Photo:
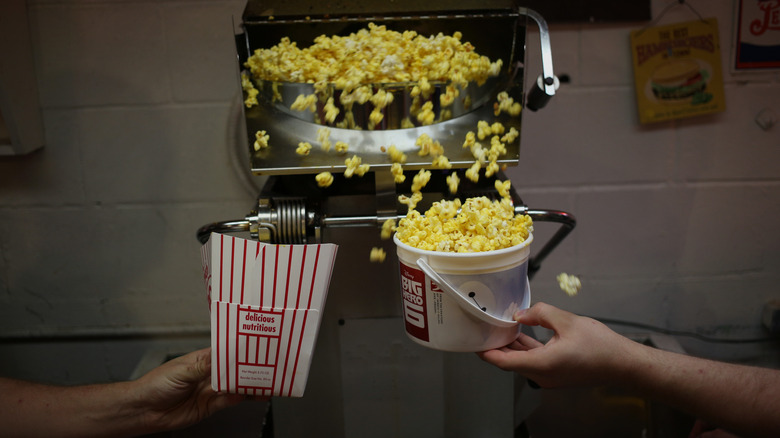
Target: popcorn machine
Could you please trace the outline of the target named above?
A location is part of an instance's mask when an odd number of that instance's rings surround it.
[[[242,19],[243,33],[236,36],[239,67],[247,76],[243,79],[244,99],[256,95],[257,103],[244,107],[246,149],[251,173],[264,182],[255,206],[244,218],[205,225],[196,234],[204,243],[212,232],[244,234],[263,242],[285,244],[331,242],[340,245],[305,394],[300,398],[273,398],[266,422],[273,425],[274,437],[446,436],[512,436],[533,402],[524,380],[483,363],[473,354],[439,352],[411,343],[403,332],[403,319],[397,262],[392,241],[380,239],[380,229],[385,220],[404,218],[408,207],[399,202],[399,195],[411,194],[413,176],[421,169],[431,169],[431,179],[422,190],[418,212],[436,200],[480,196],[496,197],[495,180],[507,180],[499,167],[518,164],[522,114],[501,112],[497,103],[502,99],[522,104],[523,111],[541,109],[554,94],[558,84],[553,72],[547,25],[541,16],[510,1],[457,2],[431,1],[421,4],[399,0],[395,2],[356,2],[302,5],[295,2],[248,1]],[[493,75],[480,82],[458,87],[452,100],[452,82],[431,81],[428,93],[419,94],[419,81],[368,83],[370,95],[393,95],[382,104],[369,100],[347,102],[344,84],[256,79],[246,64],[257,48],[269,49],[287,38],[299,47],[308,47],[319,35],[358,35],[370,26],[430,38],[458,33],[481,55],[501,62]],[[505,142],[505,152],[491,161],[499,170],[470,179],[464,175],[478,160],[463,141],[481,122],[496,123],[519,134]],[[528,214],[536,223],[548,221],[560,226],[546,243],[536,242],[528,270],[530,278],[545,259],[576,225],[571,213],[528,208],[513,188],[510,193],[516,213]],[[539,27],[542,54],[541,73],[529,91],[524,91],[526,28],[530,24]],[[420,154],[420,136],[435,140],[450,166],[433,166],[431,156]],[[396,182],[388,149],[391,145],[407,157],[403,165],[404,182]],[[347,159],[356,155],[369,170],[361,176],[353,174]],[[384,248],[388,258],[380,264],[368,260],[373,247]],[[314,176],[323,172],[331,173],[333,181],[323,188]],[[315,96],[304,111],[293,109],[302,96]],[[460,175],[457,193],[450,193],[447,176]],[[321,146],[324,141],[346,145],[346,154]],[[301,142],[314,146],[306,155],[295,152]],[[385,58],[389,68],[405,61]],[[438,58],[434,52],[423,62],[436,63]],[[382,57],[382,47],[373,46],[377,57]],[[419,117],[423,106],[429,118]]]

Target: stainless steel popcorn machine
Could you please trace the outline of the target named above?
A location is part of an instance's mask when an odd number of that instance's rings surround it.
[[[257,103],[243,107],[242,128],[250,173],[263,183],[252,211],[242,218],[205,225],[196,234],[203,243],[212,232],[241,233],[264,242],[286,244],[332,242],[340,246],[306,390],[302,398],[273,398],[268,420],[276,437],[465,436],[511,437],[528,413],[528,390],[525,381],[480,361],[474,354],[437,352],[411,343],[404,333],[398,270],[393,241],[380,239],[380,228],[387,219],[401,219],[408,211],[398,196],[411,194],[413,176],[421,169],[430,169],[431,177],[416,208],[423,212],[432,202],[455,197],[497,196],[494,181],[506,179],[499,167],[518,164],[520,156],[521,115],[500,111],[498,101],[516,102],[524,111],[541,109],[555,93],[558,83],[553,73],[547,25],[539,14],[508,1],[457,2],[352,2],[303,5],[296,2],[249,1],[242,17],[243,33],[236,36],[239,66],[243,77],[244,100],[256,97]],[[257,49],[273,48],[283,40],[303,49],[320,36],[345,36],[362,32],[370,26],[427,38],[458,33],[480,54],[502,63],[481,82],[456,87],[454,82],[430,80],[428,91],[420,94],[420,81],[361,83],[352,87],[325,81],[308,82],[257,78],[246,63]],[[478,159],[464,143],[469,131],[476,131],[480,122],[497,123],[519,135],[504,142],[505,152],[492,159],[498,170],[486,177],[484,166],[475,182],[464,175]],[[558,230],[546,243],[535,242],[528,277],[575,226],[574,216],[562,211],[538,210],[526,206],[515,190],[511,191],[515,212],[530,215],[534,221],[558,223]],[[541,73],[530,91],[524,91],[526,27],[538,26],[542,48]],[[436,141],[450,166],[433,165],[432,155],[420,155],[419,139],[424,135]],[[407,157],[402,167],[406,181],[397,184],[391,169],[390,145]],[[382,46],[374,44],[370,49],[392,69],[405,62],[437,63],[437,52],[425,59],[382,59]],[[343,97],[363,85],[370,95],[393,95],[382,102]],[[347,160],[355,155],[370,169],[361,176],[354,174]],[[388,257],[382,264],[368,261],[373,247],[383,247]],[[461,183],[455,194],[450,193],[446,177],[458,174]],[[321,186],[314,176],[327,171],[334,177],[328,186]],[[313,96],[303,110],[293,109],[305,96]],[[295,152],[303,142],[312,146],[306,155]],[[335,150],[338,142],[348,147],[346,154]],[[366,65],[351,66],[364,74]],[[321,147],[328,140],[334,147]]]

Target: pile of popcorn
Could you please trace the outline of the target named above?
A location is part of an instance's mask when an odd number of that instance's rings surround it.
[[[396,232],[396,237],[403,243],[419,249],[444,252],[476,252],[496,250],[510,247],[523,243],[533,231],[532,219],[527,215],[515,214],[513,205],[509,197],[504,197],[499,200],[491,200],[483,196],[466,199],[462,204],[459,199],[434,202],[424,215],[415,210],[409,211],[406,217],[400,220]]]
[[[352,91],[365,84],[435,81],[449,82],[463,86],[470,82],[481,84],[490,76],[497,75],[502,65],[501,59],[492,63],[488,57],[478,55],[470,43],[461,41],[461,32],[455,32],[452,36],[438,35],[427,37],[412,31],[399,32],[388,30],[386,26],[369,23],[368,27],[346,36],[318,36],[308,48],[300,48],[286,37],[270,49],[257,49],[246,63],[255,79],[281,82],[314,83],[316,88],[332,82],[337,89]]]

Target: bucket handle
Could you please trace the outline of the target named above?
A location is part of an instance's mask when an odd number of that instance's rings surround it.
[[[454,287],[434,270],[428,264],[424,258],[418,258],[417,264],[425,274],[440,286],[443,291],[456,300],[460,307],[473,316],[489,324],[501,327],[510,327],[515,326],[519,323],[513,320],[505,320],[494,316],[484,311],[479,307],[465,298],[462,294],[458,293],[457,289]]]

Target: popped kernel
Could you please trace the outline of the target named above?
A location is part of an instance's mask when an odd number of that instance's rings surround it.
[[[302,111],[307,109],[311,112],[316,112],[316,106],[317,98],[315,94],[306,95],[300,94],[296,99],[291,106],[291,110]]]
[[[577,276],[564,273],[560,273],[556,278],[559,284],[559,287],[570,296],[574,296],[578,294],[582,287],[581,280]]]
[[[440,142],[433,140],[428,134],[422,133],[417,139],[415,143],[416,146],[420,147],[420,151],[418,153],[419,156],[423,156],[430,155],[437,156],[443,154],[444,149]]]
[[[513,98],[509,97],[507,91],[503,91],[497,94],[497,102],[494,103],[494,115],[497,116],[502,112],[505,112],[512,116],[516,116],[520,114],[522,107],[520,103],[514,102]]]
[[[315,179],[319,187],[328,187],[333,183],[334,179],[333,175],[329,172],[321,172],[315,176]]]
[[[372,129],[382,121],[384,117],[384,115],[381,108],[377,107],[374,107],[369,116],[369,129]]]
[[[501,141],[505,143],[511,143],[515,141],[519,135],[520,133],[514,127],[510,127],[510,129],[502,138],[501,136]]]
[[[420,111],[417,116],[417,120],[423,125],[432,125],[435,119],[435,114],[433,110],[433,103],[429,101],[424,103]]]
[[[242,72],[241,75],[241,81],[242,89],[247,93],[247,97],[244,102],[246,108],[250,108],[253,106],[258,104],[257,97],[259,92],[246,74]]]
[[[377,247],[373,247],[371,250],[369,258],[370,262],[379,263],[381,263],[385,261],[387,255],[384,249],[382,248]]]
[[[453,194],[457,193],[458,188],[459,186],[460,180],[457,174],[458,173],[452,173],[452,174],[446,177],[446,182],[448,186],[450,193]]]
[[[331,143],[329,139],[331,133],[330,129],[325,127],[317,128],[317,141],[321,143],[322,149],[327,152],[331,148]]]
[[[255,136],[256,140],[254,144],[254,151],[258,151],[261,149],[267,148],[269,145],[268,141],[270,137],[265,130],[261,130],[256,132]]]
[[[511,180],[502,181],[496,180],[494,184],[495,188],[500,196],[503,198],[511,198],[511,191],[510,193],[511,185]]]
[[[312,148],[312,145],[308,142],[299,142],[297,147],[296,150],[296,154],[303,156],[309,155],[310,152]]]
[[[331,96],[326,102],[324,107],[325,113],[325,120],[330,123],[334,122],[340,111],[334,104],[334,100]]]
[[[392,233],[396,231],[397,227],[396,226],[396,220],[391,218],[384,221],[382,226],[380,235],[381,239],[386,240],[392,237]]]
[[[451,169],[452,165],[447,157],[443,155],[439,155],[433,159],[431,166],[435,169]]]
[[[394,177],[394,181],[397,185],[404,182],[406,177],[404,176],[402,165],[399,163],[393,163],[391,166],[391,173],[392,173]]]
[[[411,196],[403,195],[403,194],[398,196],[399,202],[408,206],[408,210],[411,211],[415,209],[417,204],[422,200],[422,194],[419,192],[413,192]]]
[[[343,154],[347,152],[349,147],[347,143],[342,141],[337,141],[334,145],[334,150],[338,153]]]
[[[412,193],[420,192],[423,187],[430,181],[431,176],[431,172],[422,168],[413,178],[411,189]]]
[[[358,155],[352,155],[354,157],[345,159],[345,164],[347,168],[344,173],[345,178],[350,178],[354,174],[362,177],[370,168],[370,164],[362,164],[362,160]]]
[[[480,140],[484,140],[484,139],[492,134],[492,130],[488,122],[482,120],[478,122],[478,127],[477,138]]]
[[[465,175],[468,179],[475,183],[478,182],[479,178],[479,171],[481,167],[481,165],[479,161],[475,161],[470,168],[466,170]]]
[[[387,150],[390,160],[394,163],[398,163],[402,164],[406,163],[407,156],[394,145],[390,145]]]
[[[496,161],[492,160],[488,164],[485,168],[485,175],[486,177],[490,177],[497,173],[499,171],[499,167]]]

